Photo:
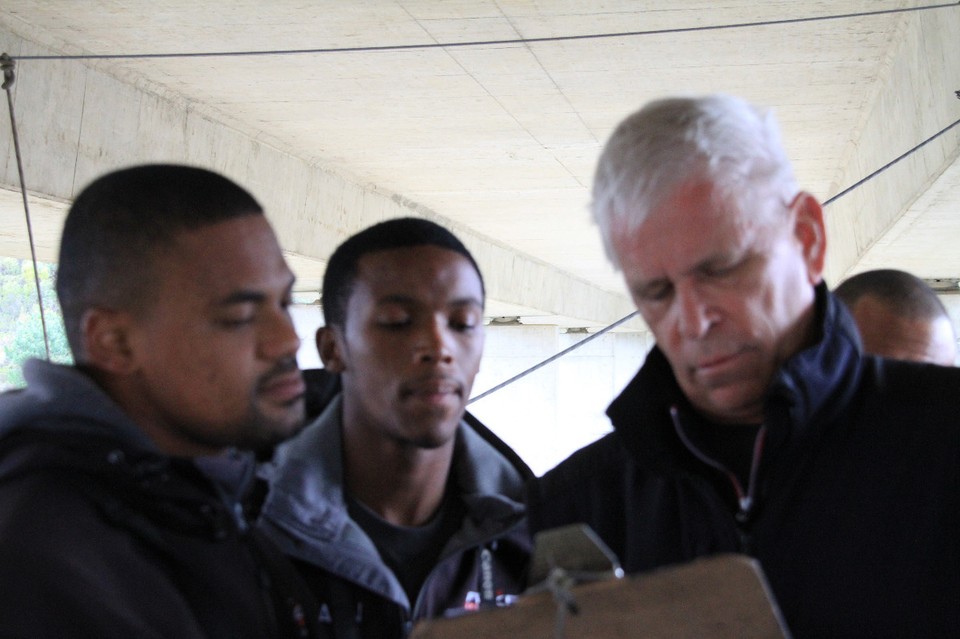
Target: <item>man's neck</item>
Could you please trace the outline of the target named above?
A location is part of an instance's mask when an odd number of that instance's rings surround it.
[[[345,428],[344,437],[344,465],[345,487],[351,496],[385,520],[395,525],[411,527],[423,525],[435,514],[442,502],[452,462],[453,442],[436,449],[426,449],[390,441],[384,442],[354,441]]]

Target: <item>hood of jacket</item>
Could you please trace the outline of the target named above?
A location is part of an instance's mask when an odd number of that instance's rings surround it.
[[[86,434],[101,437],[108,435],[132,447],[156,451],[152,443],[117,404],[89,377],[76,367],[56,364],[32,358],[24,364],[23,373],[28,386],[0,394],[0,440],[27,427],[34,432]]]
[[[273,461],[262,468],[261,475],[270,483],[270,490],[261,510],[259,525],[288,554],[315,565],[400,603],[407,603],[407,597],[395,576],[381,560],[374,544],[362,529],[349,517],[344,496],[344,472],[342,460],[342,396],[338,395],[318,419],[278,449]],[[501,535],[522,521],[525,511],[522,502],[524,480],[522,474],[488,443],[461,422],[456,437],[452,470],[467,513],[464,524],[448,543],[442,554],[447,556]]]
[[[76,367],[54,364],[41,360],[28,360],[23,368],[27,387],[0,393],[0,478],[9,479],[36,471],[78,473],[88,478],[82,483],[101,500],[130,504],[121,510],[149,512],[161,526],[190,528],[196,526],[215,531],[235,526],[241,530],[246,528],[240,502],[254,481],[254,461],[251,453],[232,450],[211,457],[181,458],[164,455],[133,421],[91,378]],[[194,516],[198,502],[216,505],[213,509],[205,508],[201,517]]]

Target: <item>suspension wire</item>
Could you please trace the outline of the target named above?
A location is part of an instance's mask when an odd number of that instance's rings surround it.
[[[960,6],[959,1],[947,3],[829,15],[738,23],[619,32],[478,41],[435,43],[424,43],[404,45],[381,45],[350,47],[205,52],[110,54],[45,55],[20,56],[18,60],[108,60],[174,58],[301,55],[310,54],[353,53],[416,50],[445,49],[486,46],[521,45],[556,42],[675,34],[797,24],[933,10]]]
[[[822,205],[825,207],[872,179],[876,177],[904,159],[905,159],[923,147],[946,133],[960,124],[960,118],[946,127],[886,164],[825,201]]]
[[[634,311],[629,314],[589,336],[546,359],[534,366],[526,370],[498,385],[468,400],[467,404],[472,403],[504,387],[537,370],[572,351],[577,349],[638,315],[639,311]]]
[[[12,96],[12,87],[15,81],[15,75],[14,71],[16,62],[6,52],[0,55],[0,68],[3,72],[4,80],[2,86],[6,93],[11,125],[12,134],[23,202],[36,291],[44,342],[46,359],[50,361],[51,357],[49,339],[41,290],[36,252],[24,174],[23,162],[19,142]]]
[[[932,10],[960,6],[958,2],[830,15],[799,18],[637,31],[481,41],[357,47],[217,52],[49,55],[20,56],[19,60],[84,60],[225,57],[369,52],[459,48],[481,46],[494,46],[673,34],[782,25],[806,23]],[[5,53],[0,56],[5,80],[2,87],[6,89],[28,229],[47,358],[51,358],[45,320],[21,158],[10,89],[14,81],[14,61]],[[635,317],[639,311],[634,312],[498,385],[470,399],[468,405],[524,377]],[[879,175],[959,124],[958,120],[824,202],[825,207]]]

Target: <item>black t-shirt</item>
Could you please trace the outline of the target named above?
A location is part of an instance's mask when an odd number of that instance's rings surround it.
[[[748,489],[755,443],[761,425],[717,424],[702,422],[695,422],[690,429],[694,443],[698,448],[735,475],[745,493]]]
[[[412,608],[415,604],[417,596],[430,571],[434,568],[446,543],[461,526],[465,515],[463,504],[448,484],[445,496],[437,512],[424,526],[412,527],[396,526],[386,521],[367,507],[348,495],[347,504],[349,515],[369,536],[377,548],[384,563],[392,570],[406,592]]]

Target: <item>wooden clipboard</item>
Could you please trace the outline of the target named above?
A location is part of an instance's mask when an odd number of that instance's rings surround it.
[[[572,638],[640,637],[648,639],[710,638],[714,639],[783,638],[789,635],[758,563],[744,555],[724,554],[629,577],[574,586],[570,589],[578,609],[577,614],[564,614],[561,637]],[[410,639],[498,639],[553,638],[558,636],[558,603],[549,591],[524,596],[510,607],[467,614],[453,619],[424,620],[415,626]]]

